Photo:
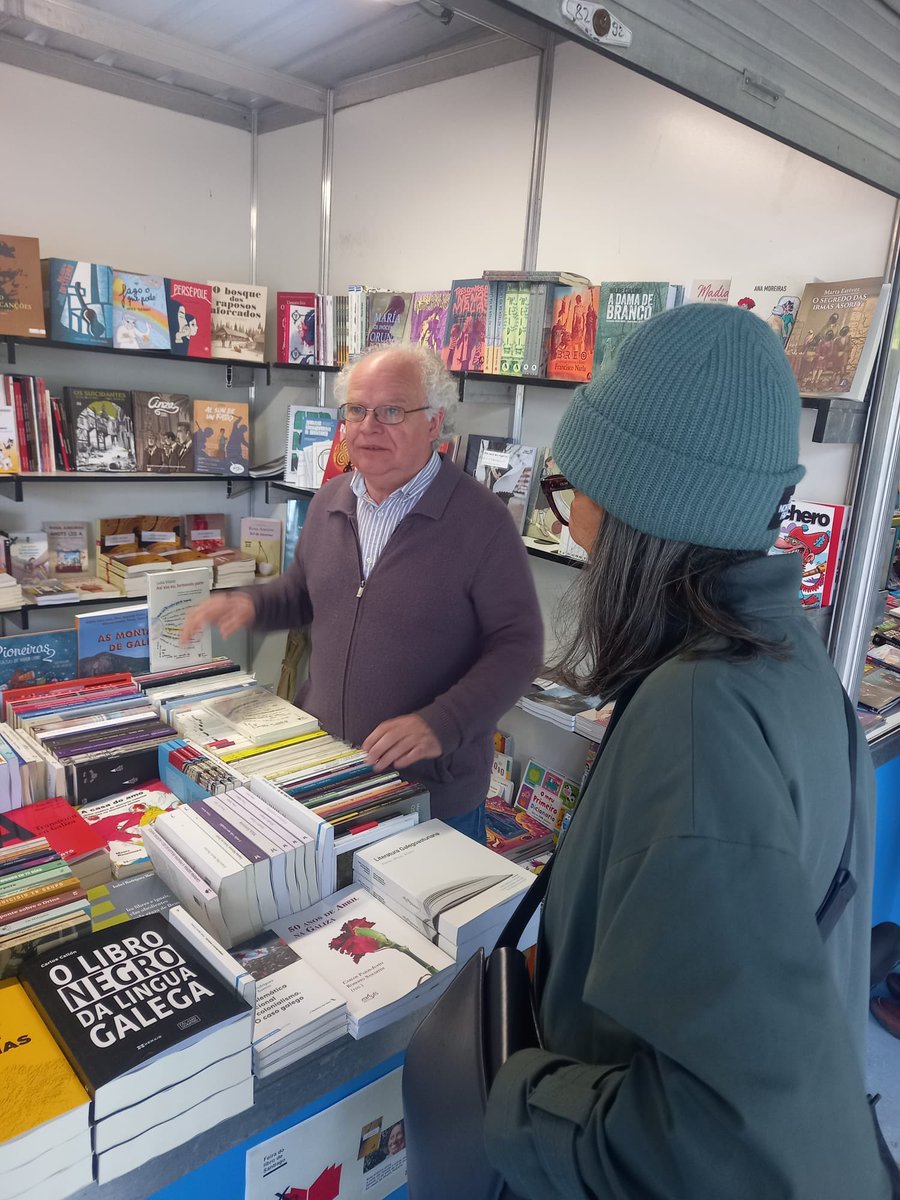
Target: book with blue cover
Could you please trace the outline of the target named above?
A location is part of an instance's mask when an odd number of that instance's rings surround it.
[[[130,672],[135,675],[150,672],[150,649],[148,607],[144,604],[105,609],[92,613],[76,613],[77,669],[79,678],[122,672]]]
[[[42,278],[47,315],[50,323],[49,336],[55,341],[103,346],[112,346],[113,323],[112,302],[112,272],[109,266],[89,262],[50,257],[41,260]]]
[[[46,632],[31,632],[0,638],[0,692],[10,688],[21,688],[68,680],[76,677],[77,659],[77,644],[74,630],[61,630]]]
[[[116,270],[113,274],[113,344],[117,349],[132,350],[171,350],[168,313],[164,281],[162,277],[137,274]]]

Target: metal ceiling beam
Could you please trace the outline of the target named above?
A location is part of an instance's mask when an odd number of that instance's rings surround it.
[[[251,119],[250,110],[240,105],[214,98],[192,90],[136,76],[126,71],[103,65],[34,43],[0,33],[0,62],[109,93],[249,131]]]
[[[184,76],[240,91],[318,115],[324,114],[326,104],[324,88],[266,68],[250,67],[238,59],[198,45],[193,45],[126,20],[104,14],[72,0],[0,0],[0,13],[15,19],[23,20],[37,27],[93,44],[100,44],[114,53],[143,60],[165,70],[173,70]]]

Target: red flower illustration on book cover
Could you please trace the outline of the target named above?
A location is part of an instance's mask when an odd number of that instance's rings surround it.
[[[332,1165],[324,1170],[314,1183],[308,1188],[301,1188],[291,1187],[284,1191],[276,1194],[276,1200],[337,1200],[340,1191],[342,1165]]]
[[[374,927],[374,923],[363,918],[355,918],[343,924],[340,933],[329,942],[329,949],[351,956],[357,965],[366,954],[372,953],[384,948],[397,950],[411,958],[431,975],[437,974],[437,968],[432,967],[417,956],[407,947],[402,946],[388,938]]]

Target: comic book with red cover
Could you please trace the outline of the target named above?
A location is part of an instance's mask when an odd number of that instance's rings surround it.
[[[315,323],[316,293],[310,292],[278,291],[276,301],[276,361],[280,363],[316,364],[316,327]]]
[[[780,526],[771,554],[799,553],[803,566],[800,589],[800,601],[804,608],[827,607],[832,603],[840,558],[842,538],[849,510],[847,506],[816,503],[794,498]]]
[[[442,353],[443,361],[450,370],[478,372],[484,371],[486,325],[489,284],[480,279],[453,280],[451,287],[451,297]]]
[[[591,379],[598,321],[599,301],[599,286],[587,287],[560,285],[554,288],[553,312],[547,361],[547,377],[583,382]]]

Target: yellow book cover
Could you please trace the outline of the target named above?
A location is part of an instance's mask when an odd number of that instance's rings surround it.
[[[0,982],[0,1089],[4,1102],[3,1138],[9,1140],[90,1102],[89,1098],[57,1044],[18,981],[11,979]]]

